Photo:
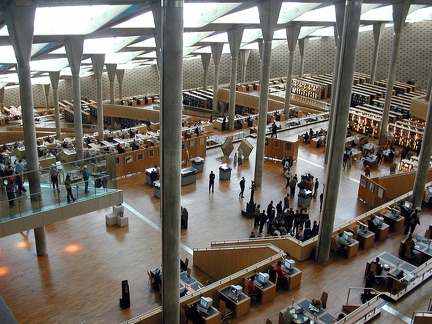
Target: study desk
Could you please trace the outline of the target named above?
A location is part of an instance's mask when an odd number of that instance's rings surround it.
[[[258,285],[254,283],[254,285],[256,288],[260,293],[261,304],[264,304],[268,302],[273,301],[276,295],[276,286],[273,282],[269,281],[263,285]],[[249,280],[252,278],[248,278]]]
[[[420,262],[423,263],[432,258],[432,240],[423,236],[419,234],[414,234],[413,239],[415,243],[414,250],[420,252],[420,258],[421,256]],[[400,254],[402,250],[406,240],[405,239],[401,241],[400,246]]]
[[[187,294],[189,294],[195,292],[200,289],[204,287],[204,285],[202,284],[193,277],[188,275],[186,271],[181,271],[179,274],[180,278],[180,282],[179,289],[181,293],[185,288],[187,290]],[[162,269],[163,268],[159,267],[151,270],[150,271],[154,278],[160,278],[160,284],[162,281]]]
[[[302,271],[296,268],[294,268],[289,271],[288,289],[291,290],[300,286],[301,284],[302,275]]]
[[[197,303],[199,302],[194,302],[187,305],[188,309],[189,307],[189,312],[188,319],[192,319],[194,324],[195,323],[199,323],[198,324],[202,323],[209,324],[217,324],[221,323],[221,313],[216,308],[212,306],[208,309],[208,313],[203,313],[197,310]]]
[[[404,227],[405,217],[404,217],[400,215],[396,216],[391,213],[391,211],[388,211],[388,210],[382,213],[381,212],[381,216],[385,218],[385,222],[388,223],[394,232],[401,232]]]
[[[375,239],[379,240],[377,241],[382,241],[386,239],[388,237],[389,233],[390,226],[388,224],[384,223],[378,227],[378,228]]]
[[[318,312],[314,312],[308,307],[311,305],[311,301],[307,299],[303,299],[297,302],[292,305],[280,311],[279,318],[284,318],[284,314],[287,309],[290,309],[290,313],[294,315],[295,323],[310,323],[313,321],[320,324],[331,324],[336,317],[323,309],[319,309]]]
[[[219,290],[218,289],[218,293],[219,297],[225,301],[228,307],[228,308],[233,309],[234,313],[234,317],[237,318],[242,316],[248,313],[250,309],[250,305],[251,299],[250,297],[243,293],[240,295],[237,301],[234,300],[229,297],[230,290],[230,286],[228,286]]]
[[[368,231],[363,232],[361,231],[357,231],[357,239],[360,243],[363,249],[367,249],[373,246],[375,239],[375,233],[372,233],[374,232],[368,230]]]
[[[194,183],[196,182],[196,179],[197,169],[193,167],[189,167],[181,169],[181,184],[182,186]]]
[[[355,240],[353,240],[353,242],[348,245],[347,246],[347,258],[349,259],[357,255],[359,247],[359,241]]]
[[[146,183],[150,185],[153,185],[152,174],[156,174],[157,176],[157,169],[153,167],[151,168],[149,168],[145,169],[146,179]],[[155,180],[158,180],[158,178],[156,175]]]

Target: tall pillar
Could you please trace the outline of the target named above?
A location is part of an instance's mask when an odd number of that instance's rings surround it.
[[[294,60],[294,53],[300,32],[301,26],[287,26],[286,29],[287,39],[289,54],[289,59],[287,76],[285,97],[285,101],[284,112],[285,118],[289,118],[290,105],[291,97],[292,79]]]
[[[231,55],[231,62],[230,85],[229,107],[228,118],[229,116],[228,129],[230,131],[234,131],[235,106],[236,100],[236,92],[237,74],[238,58],[241,41],[244,29],[243,27],[237,27],[239,28],[234,28],[227,31]]]
[[[2,111],[4,107],[4,99],[5,93],[4,84],[0,83],[0,111]]]
[[[429,170],[432,151],[432,146],[428,139],[432,138],[432,100],[429,100],[428,110],[426,120],[424,132],[423,137],[423,141],[421,146],[418,166],[416,174],[415,179],[412,197],[413,198],[412,202],[414,207],[421,207],[424,193],[424,190]],[[429,90],[429,96],[430,94],[430,88]]]
[[[260,59],[260,62],[262,62],[263,56],[264,47],[263,44],[263,39],[261,38],[257,40],[258,47]]]
[[[259,15],[261,28],[263,37],[261,66],[260,89],[259,101],[258,124],[256,155],[256,161],[255,165],[254,178],[256,186],[260,187],[262,183],[262,179],[264,162],[264,156],[265,140],[267,121],[268,102],[269,90],[270,69],[273,34],[275,30],[282,2],[277,0],[266,1],[258,2]]]
[[[382,34],[384,30],[385,24],[383,23],[374,23],[373,26],[374,47],[374,51],[372,65],[370,79],[370,83],[373,85],[376,77],[377,64],[378,60],[379,48]]]
[[[305,51],[307,48],[309,40],[308,38],[303,38],[298,40],[300,56],[299,76],[299,78],[303,78],[304,72],[304,59]]]
[[[30,63],[34,29],[34,22],[36,7],[36,2],[26,3],[21,5],[16,2],[12,2],[4,9],[4,16],[14,50],[17,62],[17,71],[20,88],[20,99],[22,110],[22,118],[24,138],[24,142],[26,149],[26,164],[28,172],[27,174],[29,185],[31,200],[39,200],[41,193],[36,133],[34,118],[34,106],[31,79]],[[46,243],[45,228],[42,226],[34,229],[36,248],[37,255],[46,255],[47,251]]]
[[[100,144],[104,139],[104,121],[103,102],[102,79],[102,74],[104,66],[105,56],[104,54],[96,54],[91,57],[94,72],[96,77],[97,99],[97,122],[98,140]]]
[[[59,83],[60,71],[52,71],[54,72],[49,72],[49,75],[51,83],[53,90],[54,112],[55,120],[56,131],[56,135],[57,139],[61,140],[61,134],[60,113],[59,103],[58,92],[58,87]]]
[[[332,141],[334,120],[335,102],[337,96],[336,92],[338,88],[339,61],[340,61],[340,39],[342,35],[344,21],[345,7],[345,2],[336,2],[334,5],[335,8],[336,24],[334,27],[335,53],[335,58],[332,82],[331,101],[330,105],[329,118],[329,124],[326,142],[325,149],[325,155],[324,162],[328,163],[329,158],[329,154],[331,150],[331,145]]]
[[[82,112],[81,105],[81,98],[80,75],[80,67],[82,58],[83,50],[83,45],[84,39],[81,37],[73,37],[66,42],[65,45],[66,52],[72,74],[73,92],[73,99],[74,121],[75,143],[75,148],[77,155],[78,164],[82,164],[84,159],[83,144]]]
[[[116,75],[119,87],[119,98],[123,98],[122,88],[124,76],[125,70],[123,69],[117,69],[116,71]]]
[[[207,90],[207,77],[211,55],[210,53],[202,53],[201,56],[201,60],[203,67],[204,72],[203,79],[203,89],[206,90]]]
[[[317,260],[321,263],[328,263],[329,257],[339,188],[342,165],[342,158],[345,147],[345,137],[351,99],[352,83],[355,67],[355,62],[360,20],[362,0],[347,0],[346,6],[343,33],[340,43],[340,61],[336,94],[335,103],[336,110],[334,112],[335,117],[333,131],[330,156],[325,183],[323,211],[319,231],[317,251]]]
[[[181,136],[182,95],[183,73],[183,0],[163,0],[161,4],[162,14],[161,18],[162,38],[161,47],[162,51],[161,62],[161,87],[162,91],[161,102],[161,146],[162,150],[161,167],[161,189],[162,240],[163,294],[162,299],[163,323],[177,323],[180,317],[179,308],[179,272],[180,238],[181,182],[180,168],[182,143]]]
[[[241,70],[241,77],[240,79],[242,83],[246,83],[247,65],[248,60],[251,50],[247,49],[241,49],[240,52]]]
[[[45,84],[43,85],[44,89],[45,99],[45,103],[46,109],[49,109],[49,96],[50,88],[50,84]]]
[[[432,67],[431,69],[431,73],[430,71],[428,86],[427,88],[426,101],[429,101],[430,100],[430,96],[432,91]]]
[[[110,103],[113,104],[114,104],[115,100],[115,80],[116,74],[117,64],[105,64],[107,71],[110,84]]]
[[[211,45],[212,56],[214,65],[214,73],[213,94],[213,101],[212,110],[213,114],[218,114],[219,103],[218,102],[219,77],[219,67],[223,49],[223,43],[216,43]]]
[[[408,2],[403,2],[399,3],[393,4],[393,21],[394,25],[393,46],[390,61],[389,72],[386,89],[385,100],[381,125],[379,139],[379,143],[382,144],[386,142],[386,136],[388,124],[391,102],[394,83],[396,72],[397,63],[397,59],[400,41],[403,25],[405,21],[410,5]]]

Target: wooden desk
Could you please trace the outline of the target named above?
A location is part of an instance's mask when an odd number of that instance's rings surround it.
[[[375,233],[374,233],[370,231],[362,232],[358,230],[357,231],[357,239],[360,243],[361,244],[363,249],[366,249],[372,247],[374,243],[375,239]]]
[[[273,301],[276,295],[276,285],[270,281],[268,281],[265,285],[261,286],[254,284],[256,288],[260,292],[261,300],[261,304],[264,304],[268,302]]]
[[[348,245],[347,248],[347,258],[349,259],[357,255],[359,247],[359,241],[355,240],[353,240],[354,242]]]
[[[301,284],[302,275],[302,271],[296,268],[293,268],[290,272],[289,276],[288,289],[291,290],[300,286]]]
[[[401,232],[404,227],[405,218],[404,217],[400,215],[396,217],[389,211],[384,211],[386,212],[381,213],[381,216],[385,218],[387,224],[389,224],[393,231],[396,232]]]
[[[235,301],[228,296],[228,295],[230,291],[230,286],[225,287],[219,290],[218,291],[219,298],[223,299],[227,304],[229,308],[233,309],[234,313],[234,317],[237,318],[242,316],[248,313],[250,309],[250,305],[251,299],[250,297],[243,293],[239,296],[239,300]]]
[[[284,318],[284,314],[287,309],[290,309],[290,311],[299,323],[307,323],[310,321],[314,321],[317,323],[331,324],[335,317],[334,315],[328,312],[321,308],[315,315],[309,308],[310,303],[311,305],[311,301],[307,299],[303,299],[299,301],[294,303],[293,307],[290,306],[280,311],[279,318],[282,319]]]
[[[202,313],[197,310],[197,303],[199,303],[195,301],[187,305],[189,313],[188,318],[193,320],[194,323],[216,324],[218,324],[221,322],[221,314],[218,309],[212,306],[208,309],[208,313],[206,314]]]
[[[380,226],[379,226],[375,239],[379,240],[377,241],[382,241],[386,239],[388,237],[389,233],[390,226],[388,224],[384,223]]]

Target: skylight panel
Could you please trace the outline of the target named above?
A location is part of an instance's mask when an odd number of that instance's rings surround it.
[[[393,8],[390,4],[390,6],[386,6],[373,9],[368,11],[361,15],[360,21],[391,21],[393,20],[392,11],[393,13]]]
[[[156,46],[155,38],[153,37],[130,45],[127,47],[140,47],[155,48]]]
[[[191,46],[199,42],[206,37],[210,36],[213,32],[209,31],[211,32],[187,32],[183,34],[183,46]]]
[[[113,28],[155,28],[154,21],[153,13],[150,11],[145,13],[117,25],[113,26]]]
[[[309,36],[314,37],[334,37],[334,27],[332,26],[328,27],[326,27],[318,29],[315,31],[309,34]]]
[[[116,6],[104,5],[97,5],[93,6],[69,6],[47,7],[38,7],[36,10],[34,28],[34,35],[84,35],[93,32],[108,22],[120,13],[128,8],[130,6],[120,5]]]
[[[103,54],[114,53],[122,49],[138,38],[137,35],[133,37],[114,37],[110,38],[88,39],[84,40],[84,44],[83,51],[84,54]]]
[[[243,33],[242,40],[243,43],[249,43],[254,41],[258,38],[262,38],[262,33],[261,29],[257,28],[255,29],[245,29]]]
[[[289,22],[300,16],[305,13],[315,8],[320,5],[322,4],[320,3],[309,3],[289,2],[283,2],[281,8],[279,15],[278,22],[278,24],[284,24]]]
[[[324,28],[324,26],[312,26],[306,27],[308,26],[302,26],[301,31],[300,29],[299,39],[300,39],[304,38],[308,36],[314,32],[322,28]]]
[[[257,7],[256,6],[254,7],[237,12],[230,14],[228,14],[213,21],[213,23],[232,24],[258,24],[260,23],[259,16],[259,12]]]
[[[192,2],[190,3],[184,3],[184,28],[194,28],[202,27],[212,22],[226,14],[240,5],[242,3],[213,3],[209,2],[201,3]]]
[[[19,81],[17,73],[9,73],[5,74],[0,74],[0,83],[8,84],[9,83],[18,83]]]
[[[200,46],[192,46],[188,47],[184,47],[183,50],[183,57],[185,57],[190,54],[194,52],[196,50],[200,48]]]
[[[329,6],[317,9],[306,12],[299,17],[294,19],[294,21],[314,21],[331,22],[335,22],[336,20],[335,13],[335,9],[333,5]]]
[[[87,72],[92,69],[92,67],[86,66],[81,66],[80,69],[80,77],[86,76]],[[60,73],[63,76],[72,76],[72,73],[70,67],[68,67],[63,69],[62,69]]]
[[[156,51],[152,51],[152,52],[145,53],[138,56],[138,58],[149,58],[154,59],[152,58],[157,58]]]
[[[407,16],[406,21],[414,21],[425,20],[432,21],[432,6],[428,7],[422,8],[414,11]]]
[[[9,36],[8,30],[6,24],[1,28],[0,29],[0,36]]]
[[[143,52],[141,51],[135,51],[131,52],[122,52],[107,54],[105,58],[105,64],[123,64],[128,62],[132,60]]]
[[[227,43],[228,41],[228,37],[226,32],[221,33],[217,34],[208,37],[202,40],[201,42],[205,42],[216,43],[220,42]]]
[[[46,85],[51,84],[51,81],[49,76],[41,76],[37,77],[31,78],[31,81],[32,85]]]
[[[66,58],[58,58],[56,59],[48,59],[31,61],[30,64],[30,69],[33,71],[59,71],[63,69],[69,65],[68,59]]]
[[[14,49],[12,45],[8,45],[4,46],[0,46],[0,64],[15,64],[17,63],[15,54]],[[44,47],[48,43],[40,43],[38,44],[34,44],[32,45],[31,54],[32,55],[36,54],[40,49]]]

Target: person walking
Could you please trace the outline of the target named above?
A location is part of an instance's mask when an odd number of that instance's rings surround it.
[[[209,175],[209,194],[211,190],[213,193],[214,191],[214,187],[215,175],[212,170]]]
[[[244,198],[245,181],[245,179],[243,176],[242,179],[241,178],[239,185],[240,183],[240,189],[239,198]]]
[[[9,205],[11,208],[15,206],[14,202],[15,196],[15,187],[14,178],[12,177],[8,177],[6,186],[6,190],[8,199]]]
[[[276,139],[277,137],[277,126],[275,122],[273,122],[271,129],[271,139],[274,135]]]
[[[72,199],[73,203],[76,200],[73,195],[72,190],[70,175],[68,174],[65,179],[64,184],[66,188],[67,194],[67,199],[68,203],[70,203]]]
[[[290,181],[290,196],[293,197],[295,196],[295,190],[297,183],[297,179],[296,177],[292,177]]]
[[[19,160],[15,167],[15,174],[16,172],[15,179],[15,184],[17,185],[18,189],[18,195],[20,196],[23,191],[25,193],[27,190],[24,188],[23,183],[23,178],[24,164],[22,161],[22,159],[19,159]]]
[[[323,199],[323,193],[321,193],[320,196],[320,213],[322,211]]]
[[[370,169],[369,165],[366,165],[365,169],[364,170],[365,176],[369,178],[370,178]]]
[[[243,153],[241,148],[238,148],[238,165],[239,167],[242,163],[243,157]]]
[[[286,169],[285,173],[284,174],[285,178],[286,176],[286,188],[285,186],[286,190],[290,184],[291,178],[292,178],[292,174],[290,170],[291,169]]]
[[[56,164],[51,164],[50,172],[50,176],[53,187],[53,190],[57,189],[57,191],[59,191],[58,178],[58,174],[59,172],[57,168],[56,169]]]
[[[89,180],[90,175],[87,169],[87,165],[84,165],[83,169],[79,172],[82,174],[85,185],[85,193],[87,193],[89,192],[88,188]]]
[[[409,233],[413,234],[416,226],[420,224],[419,217],[420,207],[416,207],[414,211],[411,214],[406,221],[404,233],[405,235]]]

